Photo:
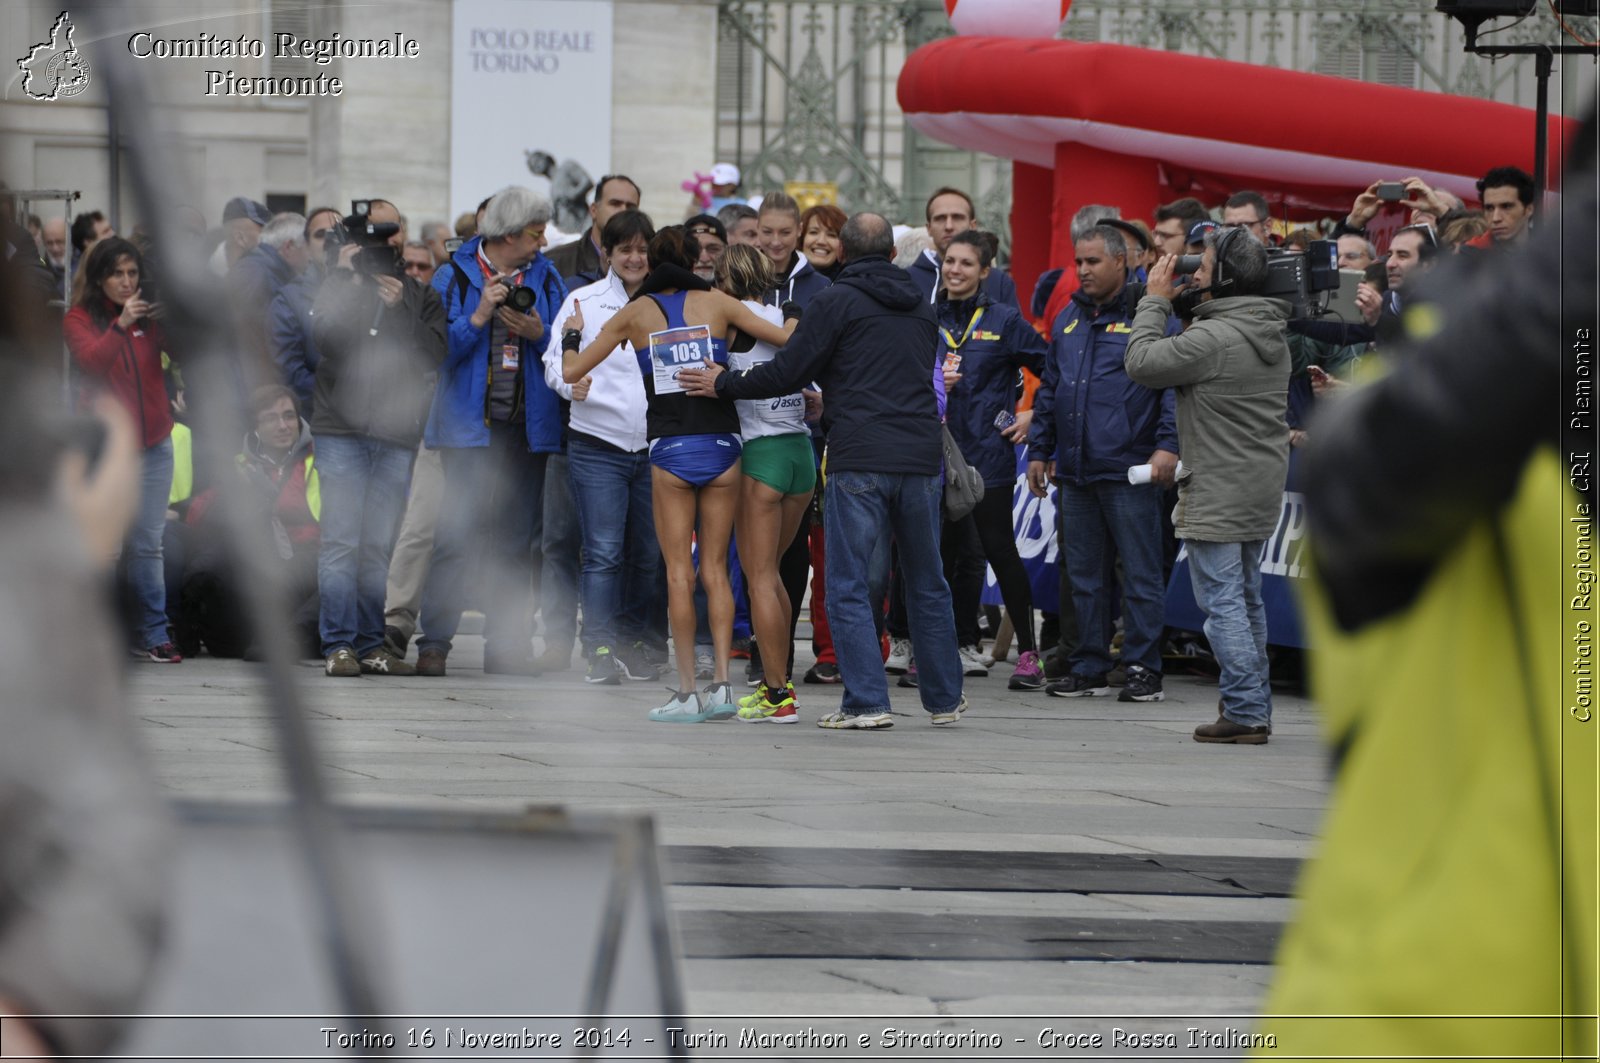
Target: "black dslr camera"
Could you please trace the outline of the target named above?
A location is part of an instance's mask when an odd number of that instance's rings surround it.
[[[533,313],[536,302],[536,294],[533,289],[522,285],[517,285],[509,288],[506,298],[503,305],[525,315]]]
[[[371,200],[353,200],[351,214],[341,220],[340,226],[330,229],[325,239],[324,248],[329,269],[336,267],[344,246],[354,244],[360,247],[351,264],[356,272],[370,276],[404,277],[403,261],[399,250],[389,245],[388,240],[400,231],[397,223],[373,223],[370,219]]]

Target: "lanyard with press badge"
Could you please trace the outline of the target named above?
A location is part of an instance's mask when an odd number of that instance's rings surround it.
[[[519,371],[521,350],[519,340],[508,331],[505,343],[502,344],[500,354],[500,366],[503,370],[514,372]],[[483,253],[480,246],[478,258],[478,262],[486,284],[490,282],[496,275]],[[501,278],[501,283],[513,288],[521,285],[522,269],[515,273]],[[491,358],[491,382],[492,378],[493,363]]]
[[[958,371],[961,361],[961,349],[971,338],[984,313],[985,308],[980,306],[975,311],[958,342],[950,330],[940,326],[940,332],[947,347],[944,362],[944,370],[951,372]]]

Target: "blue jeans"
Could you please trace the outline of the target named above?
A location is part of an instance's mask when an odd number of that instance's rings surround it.
[[[942,484],[939,476],[841,471],[830,474],[826,484],[826,594],[828,619],[844,688],[841,711],[853,715],[889,712],[889,699],[876,621],[886,591],[891,531],[901,560],[910,633],[919,674],[919,693],[923,707],[931,714],[953,710],[962,698],[962,668],[958,654],[950,591],[943,575],[938,536],[942,518]]]
[[[163,540],[174,466],[173,446],[170,437],[144,450],[141,464],[139,501],[136,517],[127,536],[125,571],[138,608],[137,649],[155,647],[170,641],[168,633],[167,602],[163,556]]]
[[[543,486],[542,529],[540,542],[543,559],[540,607],[546,646],[571,646],[576,640],[578,593],[582,542],[571,481],[568,457],[564,454],[549,454],[546,459]]]
[[[625,645],[644,638],[664,570],[653,524],[651,473],[648,452],[620,453],[575,439],[569,444],[568,465],[583,549],[581,586],[584,620],[583,642],[587,650]]]
[[[1262,597],[1260,563],[1264,540],[1222,543],[1186,540],[1191,580],[1197,602],[1207,615],[1203,629],[1221,669],[1220,688],[1223,717],[1245,726],[1270,726],[1272,705],[1267,653],[1267,621]]]
[[[1137,485],[1115,481],[1094,481],[1082,486],[1066,483],[1059,484],[1058,503],[1062,510],[1063,558],[1070,572],[1073,594],[1072,604],[1079,634],[1078,647],[1069,657],[1072,674],[1096,678],[1110,671],[1113,665],[1104,633],[1109,630],[1114,587],[1106,575],[1109,550],[1113,544],[1124,565],[1122,591],[1124,630],[1121,663],[1138,665],[1160,674],[1161,668],[1159,645],[1164,625],[1164,592],[1160,489],[1154,485]]]
[[[362,436],[320,435],[315,438],[315,466],[322,486],[321,539],[317,568],[320,599],[319,632],[324,656],[344,646],[363,658],[383,643],[385,594],[389,559],[404,510],[414,450]]]
[[[428,579],[423,593],[418,648],[449,651],[468,598],[468,574],[473,560],[480,558],[486,656],[526,657],[530,650],[529,614],[532,594],[533,553],[542,520],[545,456],[529,453],[522,425],[491,424],[489,443],[483,447],[439,449],[445,484]]]

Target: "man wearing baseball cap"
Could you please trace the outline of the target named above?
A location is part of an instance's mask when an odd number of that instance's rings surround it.
[[[225,276],[237,261],[257,246],[262,228],[271,220],[272,214],[263,204],[245,197],[234,197],[226,203],[222,215],[224,239],[211,261],[212,270]]]
[[[1204,249],[1206,234],[1218,228],[1218,224],[1212,220],[1198,221],[1190,228],[1187,237],[1187,254],[1202,254]]]
[[[709,170],[712,181],[712,197],[711,202],[705,213],[714,215],[726,205],[743,201],[735,194],[743,176],[738,167],[730,163],[719,162]]]

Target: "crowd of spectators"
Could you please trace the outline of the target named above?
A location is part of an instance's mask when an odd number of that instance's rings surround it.
[[[896,306],[886,269],[898,269],[932,335],[934,369],[904,399],[937,420],[986,489],[975,509],[943,519],[935,556],[902,540],[851,545],[849,577],[872,591],[870,632],[853,613],[849,637],[876,643],[887,672],[916,687],[930,671],[910,634],[938,575],[953,614],[959,672],[978,678],[1000,663],[993,642],[1016,641],[1011,690],[1160,701],[1165,661],[1179,644],[1208,645],[1223,676],[1219,721],[1196,731],[1202,741],[1265,742],[1271,723],[1259,551],[1275,526],[1291,452],[1311,439],[1313,408],[1356,380],[1363,357],[1404,335],[1443,256],[1491,256],[1524,240],[1537,220],[1533,179],[1513,166],[1491,169],[1477,185],[1477,208],[1415,177],[1373,181],[1341,217],[1292,225],[1258,192],[1242,189],[1214,206],[1184,196],[1137,220],[1112,207],[1086,206],[1072,220],[1073,264],[1042,276],[1025,309],[969,194],[945,187],[928,198],[922,226],[885,237],[867,220],[852,258],[840,207],[802,207],[780,191],[744,202],[726,168],[715,211],[657,230],[627,175],[605,175],[593,186],[586,230],[546,252],[551,203],[528,188],[505,187],[456,220],[411,227],[392,201],[275,214],[248,197],[229,199],[209,234],[198,211],[184,209],[158,255],[148,233],[124,239],[100,210],[12,225],[11,250],[36,263],[42,294],[66,292],[64,331],[79,396],[110,393],[134,416],[143,451],[137,516],[121,554],[132,651],[150,661],[178,663],[185,655],[254,656],[260,634],[220,543],[219,484],[196,479],[184,360],[162,327],[161,259],[179,253],[200,256],[224,292],[232,357],[225,387],[202,400],[236,406],[244,436],[230,441],[241,492],[271,526],[276,578],[291,591],[298,642],[335,677],[445,674],[463,610],[485,612],[485,671],[529,676],[581,666],[592,684],[655,680],[675,648],[685,677],[672,704],[688,706],[694,677],[727,684],[727,654],[749,658],[741,719],[793,721],[792,642],[809,586],[813,657],[804,684],[843,680],[826,601],[848,583],[828,577],[828,515],[812,482],[827,453],[837,463],[852,432],[817,379],[780,369],[800,356],[761,331],[798,318],[804,348],[819,359],[821,323],[870,311],[835,292],[842,284]],[[664,550],[663,499],[721,489],[721,469],[702,482],[665,456],[712,432],[670,426],[734,423],[729,454],[754,444],[729,486],[742,501],[708,511],[741,523],[725,562],[701,526],[701,551]],[[733,384],[741,415],[704,415],[661,368],[658,332],[711,326],[719,363],[796,385],[773,401]],[[1012,528],[1012,491],[1018,484],[1056,500],[1060,603],[1039,625]],[[1303,253],[1332,240],[1346,288],[1329,314],[1292,317],[1288,303],[1263,296],[1269,255]],[[1163,607],[1180,542],[1207,622],[1203,633],[1175,634]],[[566,356],[597,343],[611,319],[645,296],[662,305],[663,322],[633,314],[613,353],[572,374]],[[992,568],[1006,611],[979,605],[986,568]],[[875,368],[883,394],[916,358]],[[759,549],[748,590],[738,539]],[[686,596],[675,603],[669,641],[666,571]],[[721,718],[700,707],[655,718]],[[806,475],[774,472],[778,452]]]

